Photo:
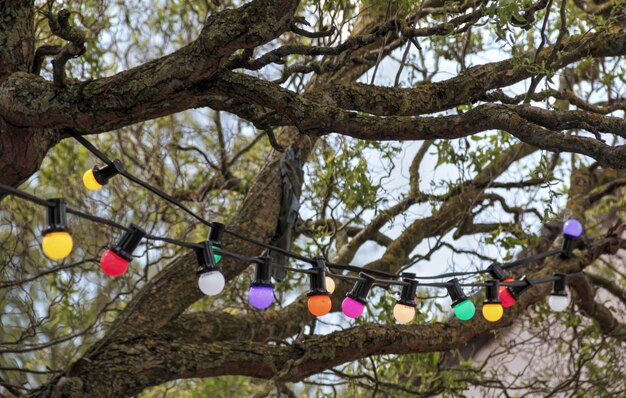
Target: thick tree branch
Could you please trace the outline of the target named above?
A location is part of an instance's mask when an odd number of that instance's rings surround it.
[[[56,55],[60,53],[63,47],[56,45],[43,45],[36,50],[32,68],[31,69],[31,73],[38,75],[40,74],[42,66],[46,56]]]
[[[325,100],[345,109],[351,109],[378,115],[409,116],[437,112],[461,104],[468,103],[478,100],[482,94],[490,90],[511,85],[533,76],[533,71],[520,65],[519,60],[511,59],[477,66],[469,69],[455,77],[441,82],[425,84],[414,88],[399,88],[379,87],[363,84],[337,85],[320,88],[320,94]],[[554,70],[560,69],[587,56],[596,57],[618,56],[626,54],[626,28],[613,27],[596,33],[570,37],[564,40],[559,47],[559,57],[547,66]],[[547,59],[556,48],[552,46],[548,46],[538,54],[537,62]]]
[[[224,95],[230,94],[240,100],[250,99],[266,106],[287,117],[302,132],[321,134],[335,132],[361,139],[376,140],[419,140],[443,138],[447,139],[463,137],[484,131],[495,129],[507,131],[521,140],[536,147],[556,152],[561,151],[579,153],[592,157],[604,165],[616,168],[626,168],[626,148],[622,146],[611,147],[596,139],[581,137],[565,136],[551,129],[563,130],[575,128],[626,136],[626,122],[621,118],[600,115],[585,111],[548,111],[539,107],[489,104],[479,106],[461,115],[430,117],[415,117],[399,116],[381,117],[353,112],[330,106],[325,102],[320,102],[300,96],[290,91],[245,75],[227,72],[220,74],[221,80],[217,88]]]
[[[252,49],[277,37],[289,28],[298,0],[255,0],[235,10],[226,10],[208,18],[197,40],[171,54],[110,77],[68,85],[59,93],[52,83],[38,76],[22,73],[14,73],[0,87],[0,115],[14,125],[20,126],[61,128],[69,127],[96,132],[105,131],[141,121],[177,112],[200,105],[191,91],[193,86],[212,77],[234,52],[241,49]]]
[[[609,309],[595,300],[595,296],[596,292],[591,283],[586,278],[586,276],[581,276],[572,279],[568,284],[574,289],[577,304],[585,315],[596,321],[602,333],[615,338],[626,343],[626,325],[617,320]]]
[[[475,336],[487,331],[508,326],[531,304],[543,299],[550,291],[549,286],[542,285],[524,294],[498,323],[490,323],[478,316],[466,323],[455,319],[444,323],[413,325],[364,325],[326,335],[310,337],[300,342],[278,346],[261,343],[240,341],[232,342],[202,342],[202,337],[191,341],[163,340],[153,336],[131,340],[112,345],[87,361],[79,361],[65,376],[72,384],[82,386],[77,393],[92,396],[123,396],[132,395],[149,386],[180,378],[228,375],[242,375],[286,381],[297,381],[343,363],[378,354],[396,354],[444,351],[458,348]],[[556,259],[549,260],[542,270],[530,275],[536,277],[547,275],[555,271],[569,272],[589,265],[601,255],[617,250],[619,238],[614,234],[590,245],[585,255],[565,261]],[[45,396],[48,392],[43,388],[32,396]],[[106,366],[107,372],[102,372],[102,366]],[[79,395],[67,394],[71,398]]]
[[[587,276],[592,283],[598,287],[605,289],[607,291],[622,302],[625,307],[626,305],[626,291],[617,284],[610,280],[602,276],[590,273],[588,273]]]
[[[532,71],[516,65],[516,61],[508,60],[484,65],[469,69],[455,78],[410,89],[378,87],[360,84],[337,84],[319,87],[316,93],[300,96],[281,89],[278,85],[241,75],[224,72],[216,79],[206,80],[225,62],[222,58],[205,54],[234,52],[238,48],[251,48],[263,42],[257,39],[252,46],[245,40],[219,35],[217,30],[233,18],[228,14],[210,18],[199,40],[171,55],[111,77],[69,86],[63,93],[55,94],[48,82],[34,76],[15,74],[0,87],[0,113],[15,126],[73,127],[94,132],[105,131],[133,123],[195,107],[224,104],[224,99],[235,98],[241,103],[255,102],[257,106],[265,106],[269,97],[273,108],[301,129],[314,128],[327,132],[334,127],[338,130],[356,130],[367,124],[373,130],[379,119],[370,118],[369,122],[351,125],[354,114],[343,109],[357,110],[379,115],[417,115],[440,111],[478,99],[489,89],[507,86],[532,76]],[[621,28],[610,28],[597,33],[569,38],[562,43],[561,56],[550,66],[555,70],[590,55],[595,57],[623,55],[626,51],[626,35]],[[294,114],[293,107],[283,103],[295,99],[302,105],[313,103],[330,104],[325,120],[333,116],[342,116],[338,126],[326,126],[306,120],[306,115]],[[209,40],[214,35],[211,48],[194,49],[199,41]],[[258,91],[258,98],[247,98],[246,89],[251,85]],[[284,26],[261,38],[267,40],[285,30]],[[540,57],[547,57],[555,48],[549,46],[541,52]],[[272,25],[257,15],[256,19],[261,26]],[[189,60],[191,54],[200,57],[203,62]],[[273,21],[276,15],[262,15]],[[404,129],[410,128],[408,118]],[[259,4],[252,2],[249,7]]]
[[[33,20],[34,10],[30,1],[26,0],[20,0],[18,1],[4,1],[0,6],[0,21],[2,21],[2,29],[0,29],[0,49],[2,55],[0,57],[0,84],[9,76],[13,73],[19,71],[25,72],[29,71],[32,60],[34,49],[34,27]]]

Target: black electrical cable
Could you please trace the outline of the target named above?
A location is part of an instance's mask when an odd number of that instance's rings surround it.
[[[195,213],[184,205],[168,194],[149,184],[143,181],[127,171],[122,167],[121,163],[113,161],[100,151],[76,130],[70,129],[69,131],[72,136],[87,149],[103,161],[108,165],[114,165],[119,174],[136,184],[137,184],[155,194],[171,204],[181,209],[205,225],[212,227],[213,224]]]
[[[89,220],[93,222],[99,223],[123,230],[127,232],[131,230],[130,229],[122,225],[111,220],[106,219],[96,216],[91,215],[75,209],[68,207],[66,209],[67,213],[73,214],[81,218]]]
[[[354,272],[365,272],[372,275],[377,275],[383,277],[392,278],[396,278],[400,277],[400,275],[378,270],[370,269],[365,269],[361,267],[350,265],[338,264],[330,262],[326,263],[327,267],[334,269],[338,269],[343,270]]]
[[[124,169],[118,161],[116,167],[121,175],[155,194],[170,203],[180,208],[207,226],[214,227],[212,223],[196,214],[174,198],[162,191],[141,180]],[[226,227],[225,232],[239,239],[282,254],[297,260],[303,261],[309,263],[314,263],[314,259],[271,245],[265,243],[238,233]],[[96,156],[108,164],[113,164],[114,162],[92,144],[81,134],[77,130],[70,129],[69,132],[75,139]],[[562,250],[552,250],[507,263],[501,263],[503,269],[511,268],[526,264],[555,255],[560,254]],[[489,271],[483,270],[464,272],[454,272],[438,275],[426,276],[422,276],[416,279],[435,279],[460,276],[467,276],[486,273]],[[351,265],[328,262],[326,265],[330,268],[354,272],[362,272],[363,268]],[[377,270],[367,270],[370,274],[388,278],[399,278],[401,275]]]
[[[76,140],[80,143],[93,154],[101,160],[108,165],[112,165],[113,161],[107,157],[104,153],[99,150],[79,132],[73,129],[66,129],[67,132]]]
[[[503,269],[507,269],[515,267],[526,264],[556,255],[560,255],[563,251],[559,249],[553,249],[540,253],[517,260],[505,263],[500,264]]]
[[[22,191],[17,189],[0,183],[0,190],[8,194],[19,197],[28,201],[44,206],[48,207],[53,205],[53,203]]]
[[[213,223],[199,216],[177,200],[166,193],[138,178],[123,168],[120,163],[116,163],[99,150],[85,138],[82,134],[70,128],[69,132],[76,140],[93,154],[104,162],[109,165],[114,164],[120,175],[148,190],[175,206],[181,209],[202,223],[213,228]],[[312,263],[314,260],[305,256],[271,245],[259,241],[252,238],[247,237],[227,228],[225,232],[237,238],[280,253],[298,260]]]
[[[74,209],[70,207],[66,207],[66,211],[79,217],[90,221],[102,224],[128,232],[129,228],[116,222],[96,216],[88,214],[79,210]],[[53,203],[22,191],[0,183],[0,191],[26,200],[42,206],[52,206]],[[195,249],[204,247],[199,243],[186,242],[166,237],[162,237],[148,234],[145,238],[149,240],[161,241],[183,247]],[[214,250],[215,253],[226,257],[230,257],[245,262],[256,262],[257,258],[246,257],[220,248]]]
[[[268,249],[274,251],[278,252],[292,258],[309,263],[314,263],[314,259],[280,248],[261,242],[252,238],[247,237],[236,232],[226,227],[225,232],[237,238],[248,242]]]
[[[166,193],[151,185],[143,181],[126,171],[125,169],[120,170],[120,174],[131,181],[139,185],[160,197],[166,201],[178,207],[187,213],[195,218],[202,223],[210,227],[213,227],[213,223],[206,220]]]
[[[548,251],[509,262],[501,263],[492,263],[500,265],[504,269],[508,269],[531,263],[545,258],[562,254],[562,249],[554,249]],[[417,276],[416,279],[437,279],[468,276],[473,276],[479,274],[485,274],[489,272],[487,268],[482,270],[459,272],[455,272],[443,273],[438,275],[424,276]]]
[[[119,163],[115,165],[120,175],[148,190],[175,206],[180,208],[192,216],[205,225],[212,227],[213,223],[196,214],[174,198],[157,188],[150,185],[127,171]],[[298,260],[311,263],[315,260],[272,245],[266,244],[252,238],[247,237],[227,228],[225,232],[235,237],[240,239],[280,253]],[[92,144],[79,132],[68,128],[68,132],[82,145],[96,156],[107,164],[114,164],[114,161],[109,158]]]
[[[409,283],[405,281],[401,281],[381,279],[374,279],[374,285],[384,285],[409,286]],[[328,274],[329,277],[356,282],[362,282],[366,280],[357,276],[353,276],[337,274]],[[444,282],[430,282],[428,283],[419,283],[418,286],[425,287],[430,287],[443,288],[454,285],[452,283]],[[542,284],[552,282],[560,278],[552,275],[548,277],[530,279],[531,284]],[[527,282],[521,281],[513,281],[509,282],[500,282],[499,285],[509,287],[518,287],[525,286]],[[484,283],[460,283],[459,285],[463,287],[473,287],[482,288],[486,286]],[[582,270],[565,274],[567,277],[579,275],[583,274]],[[417,277],[413,279],[420,279]]]
[[[52,202],[0,183],[0,191],[16,196],[42,206],[52,206]],[[68,207],[67,212],[90,221],[106,225],[126,231],[130,230],[126,227],[113,221],[96,216]],[[400,276],[382,271],[365,269],[357,266],[327,263],[328,268],[345,270],[353,272],[364,272],[373,276],[377,275],[386,278],[396,278]],[[552,250],[500,265],[504,268],[510,268],[555,255],[560,254],[562,250]],[[166,237],[162,237],[148,234],[145,239],[165,242],[187,248],[195,249],[204,247],[200,243],[187,242]],[[227,257],[234,258],[240,261],[252,263],[257,263],[265,261],[258,257],[247,257],[219,248],[214,248],[215,253]],[[415,279],[439,279],[453,276],[482,274],[488,272],[487,270],[479,270],[471,272],[461,272],[427,276],[416,276]],[[404,286],[409,284],[401,280],[389,279],[376,279],[376,284]],[[279,266],[289,271],[312,274],[316,272],[309,269],[300,269],[272,264],[272,266]],[[347,280],[358,281],[362,278],[352,276],[329,273],[329,276]],[[420,286],[429,287],[446,287],[451,284],[445,282],[433,283],[420,283]],[[502,286],[523,286],[524,282],[518,281],[502,282]],[[554,281],[556,277],[549,277],[531,281],[535,283],[543,283]],[[466,287],[481,287],[485,284],[475,283],[460,284]],[[310,262],[308,257],[296,255],[300,261]],[[242,235],[242,239],[248,239]]]

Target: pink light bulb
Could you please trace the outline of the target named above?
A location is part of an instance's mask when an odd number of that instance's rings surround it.
[[[342,303],[342,312],[347,316],[351,318],[357,318],[362,315],[363,311],[364,311],[365,305],[355,300],[350,297],[346,297]]]

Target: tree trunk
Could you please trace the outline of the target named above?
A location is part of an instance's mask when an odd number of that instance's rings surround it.
[[[0,171],[0,182],[8,185],[17,186],[23,182],[39,169],[39,167],[49,148],[57,142],[56,134],[51,130],[40,129],[16,126],[6,122],[0,115]],[[4,26],[0,31],[0,84],[15,72],[29,72],[34,56],[34,5],[32,1],[26,0],[1,0],[0,5],[0,23]]]

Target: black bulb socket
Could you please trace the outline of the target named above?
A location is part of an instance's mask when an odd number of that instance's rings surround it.
[[[47,220],[47,228],[43,230],[43,235],[53,232],[71,232],[68,226],[67,219],[67,204],[66,199],[60,198],[47,199],[50,204],[47,208],[46,216]]]
[[[464,301],[469,299],[464,293],[462,288],[460,285],[458,278],[453,278],[446,283],[446,288],[450,297],[452,301],[452,307]]]
[[[259,262],[256,263],[255,274],[254,280],[251,286],[267,286],[272,287],[271,276],[271,267],[270,262],[271,258],[268,256],[264,256],[259,258]]]
[[[208,240],[212,242],[212,244],[216,246],[221,247],[221,245],[226,226],[223,223],[213,222],[211,226],[211,229],[209,233]]]
[[[198,247],[194,248],[199,268],[197,273],[198,275],[212,271],[219,270],[215,261],[215,255],[213,247],[214,243],[210,241],[205,241],[201,243],[202,247]]]
[[[94,166],[92,170],[95,179],[99,184],[104,186],[108,183],[110,179],[119,173],[121,168],[121,163],[119,160],[115,160],[111,163],[100,167]]]
[[[314,259],[314,263],[310,269],[313,273],[309,274],[310,280],[310,289],[307,296],[322,295],[330,295],[326,287],[326,267],[325,260],[321,257],[317,257]]]
[[[561,254],[560,257],[564,259],[568,259],[572,257],[572,253],[575,248],[577,247],[579,241],[579,237],[575,237],[570,235],[564,234],[563,237],[563,242],[561,250]]]
[[[566,283],[567,275],[562,273],[556,273],[555,272],[554,277],[558,278],[554,281],[553,285],[553,289],[551,293],[551,295],[558,296],[567,296]]]
[[[129,230],[124,232],[122,236],[115,245],[112,245],[108,248],[113,251],[118,255],[128,261],[132,261],[132,254],[138,246],[142,239],[146,236],[146,232],[140,227],[136,225],[131,223],[129,226]]]
[[[492,279],[494,280],[489,280],[485,281],[486,294],[486,298],[484,304],[502,304],[499,298],[499,284],[498,280]]]
[[[350,292],[345,296],[349,297],[362,304],[367,304],[367,296],[372,286],[375,281],[375,278],[365,273],[361,272],[359,275],[360,280],[357,281]]]
[[[399,300],[397,300],[397,304],[401,304],[406,306],[415,307],[416,305],[415,301],[417,286],[418,288],[419,282],[415,279],[416,275],[413,273],[401,273],[402,281],[409,283],[403,286],[402,287]]]
[[[492,263],[487,269],[488,273],[493,277],[491,278],[501,281],[503,281],[509,277],[499,263]]]
[[[516,300],[520,297],[522,293],[523,293],[534,285],[530,279],[526,276],[522,276],[519,280],[519,282],[523,282],[524,284],[520,286],[509,286],[508,289],[511,295]]]

